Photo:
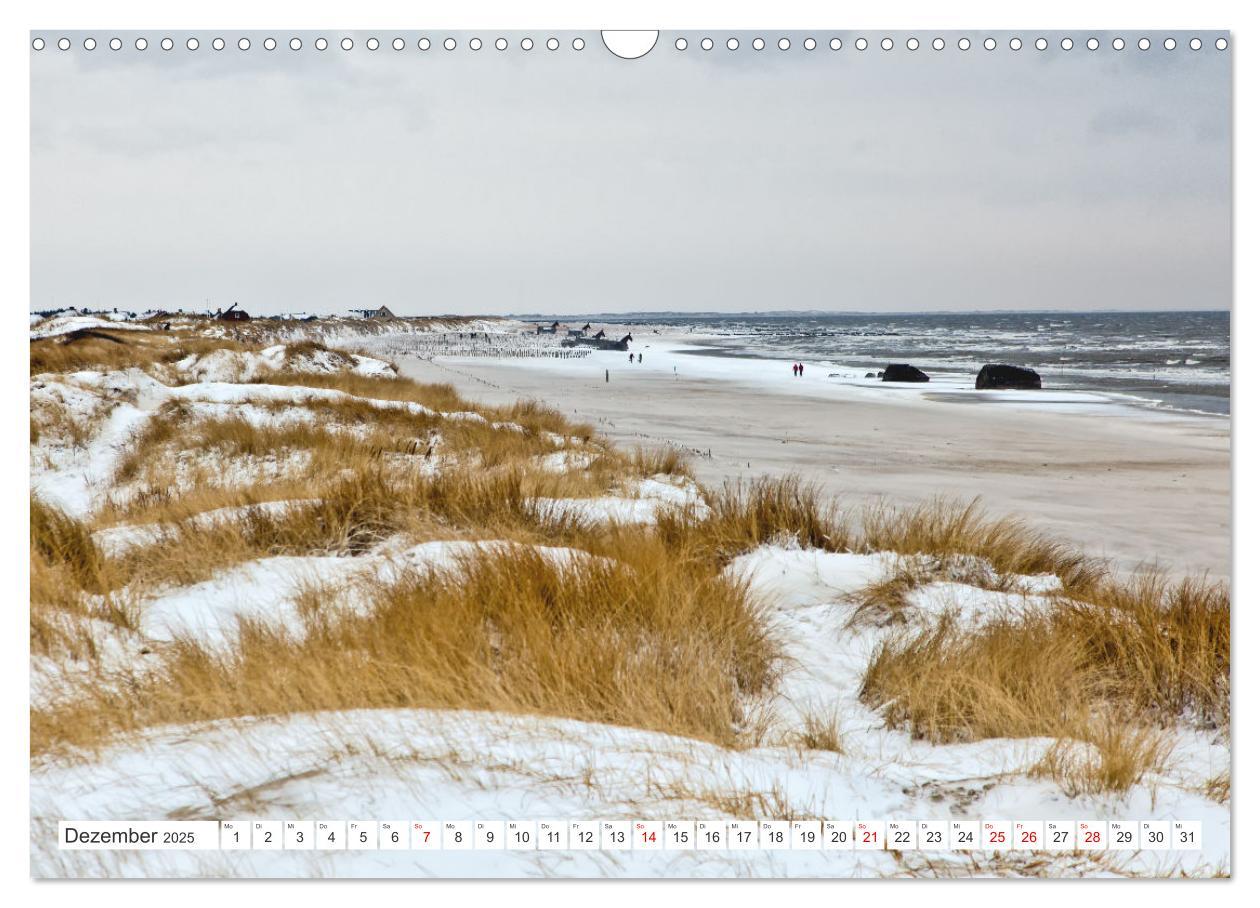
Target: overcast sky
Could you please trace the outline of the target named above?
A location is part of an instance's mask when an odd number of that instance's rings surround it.
[[[970,51],[948,48],[898,48],[854,50],[855,34],[826,32],[812,52],[791,32],[792,49],[750,48],[754,33],[740,33],[741,49],[702,51],[698,32],[681,53],[668,32],[644,59],[620,61],[590,32],[584,49],[546,50],[538,32],[533,50],[494,50],[491,32],[480,51],[440,49],[417,50],[418,33],[380,33],[381,49],[366,51],[367,33],[352,33],[355,49],[314,50],[315,33],[300,33],[304,48],[263,50],[264,33],[248,33],[254,47],[213,51],[206,32],[197,51],[158,48],[163,33],[147,33],[149,49],[110,51],[100,32],[89,53],[73,32],[74,50],[32,52],[32,309],[79,305],[141,309],[240,305],[252,313],[327,312],[385,304],[399,314],[819,309],[877,311],[1046,308],[1228,308],[1231,296],[1230,55],[1211,46],[1192,52],[1182,32],[1176,51],[1136,49],[1138,35],[1125,33],[1128,48],[1087,51],[1083,32],[1070,52],[1033,47],[1037,34],[1022,33],[1024,49],[985,51],[974,31]]]

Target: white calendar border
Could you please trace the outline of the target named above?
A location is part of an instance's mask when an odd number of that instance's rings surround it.
[[[628,0],[597,5],[577,0],[480,0],[478,5],[437,2],[421,5],[401,0],[360,0],[353,5],[317,0],[261,3],[257,0],[220,0],[212,9],[147,0],[111,0],[107,7],[91,0],[63,0],[55,5],[5,9],[4,95],[9,127],[24,135],[4,145],[10,199],[29,198],[23,184],[29,171],[29,60],[14,49],[32,28],[82,26],[200,28],[210,24],[236,28],[274,27],[277,23],[304,28],[422,25],[426,27],[654,27],[658,28],[749,27],[937,28],[1095,26],[1115,29],[1202,26],[1233,28],[1241,52],[1235,56],[1235,160],[1260,159],[1258,86],[1254,50],[1260,43],[1255,6],[1221,0],[1156,0],[1107,8],[1097,0],[1069,0],[1023,5],[995,0],[901,0],[896,4],[779,0],[773,6],[741,0],[698,0],[685,8],[674,0]],[[1260,206],[1259,180],[1238,168],[1235,187],[1235,337],[1252,352],[1260,345],[1259,316],[1243,312],[1245,303],[1260,300],[1260,264],[1244,261],[1238,250],[1260,246],[1256,224]],[[696,889],[681,882],[656,884],[649,890],[578,881],[561,887],[482,883],[484,890],[511,899],[514,907],[567,904],[618,908],[650,898],[696,898]],[[280,895],[274,884],[255,882],[229,890],[155,881],[88,894],[95,901],[126,900],[128,907],[153,904],[168,908],[175,898],[182,908],[202,908],[248,892],[270,899]],[[28,898],[46,908],[72,903],[82,908],[87,884],[33,887],[29,877],[30,831],[29,822],[6,822],[3,861],[8,880],[25,879]],[[1255,428],[1260,384],[1251,369],[1237,374],[1232,421],[1237,462],[1260,449]],[[1253,550],[1260,541],[1256,528],[1259,480],[1238,469],[1233,478],[1236,521],[1235,551]],[[26,614],[14,608],[12,632],[4,635],[9,697],[29,689]],[[2,527],[9,577],[26,577],[26,526],[12,520]],[[6,747],[7,779],[21,779],[29,806],[28,723],[22,718],[17,732],[21,745]],[[7,250],[29,250],[29,215],[20,204],[8,206],[3,241]],[[950,899],[1009,901],[1011,887],[961,881],[949,884]],[[6,446],[2,453],[10,500],[20,500],[26,479],[25,453]],[[1077,898],[1079,882],[1070,892],[1061,886],[1021,886],[1020,903],[1033,906]],[[26,335],[13,331],[7,388],[25,387]],[[343,905],[353,893],[341,886],[302,888],[303,906]],[[724,908],[755,903],[762,906],[776,895],[760,886],[723,888]],[[1249,814],[1251,785],[1235,789],[1232,856],[1252,833],[1236,818]],[[8,306],[29,299],[29,273],[23,266],[4,269]],[[921,886],[880,888],[882,905],[923,904]],[[1146,906],[1176,901],[1183,908],[1187,889],[1145,886],[1140,894]],[[1257,565],[1239,563],[1234,592],[1238,602],[1257,585]],[[1254,701],[1251,668],[1239,659],[1233,686],[1241,702]],[[369,891],[382,900],[413,894],[402,881],[373,883]],[[6,425],[17,426],[24,407],[16,393],[0,396]],[[423,898],[459,897],[460,882],[427,883]],[[1236,728],[1234,752],[1257,752],[1251,725]],[[817,898],[822,882],[788,882],[793,898]],[[1234,898],[1253,888],[1247,881],[1228,890]],[[1239,629],[1258,619],[1236,612]],[[1221,900],[1227,890],[1217,887],[1210,896]]]

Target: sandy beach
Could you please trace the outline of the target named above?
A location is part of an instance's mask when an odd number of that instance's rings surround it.
[[[704,483],[768,474],[798,473],[850,506],[881,499],[908,505],[936,496],[967,499],[978,496],[993,513],[1009,513],[1126,568],[1155,563],[1175,573],[1228,576],[1230,569],[1230,443],[1228,418],[1155,412],[1089,393],[1056,391],[977,393],[969,389],[964,376],[935,378],[929,386],[893,386],[866,379],[860,370],[807,362],[804,378],[793,378],[790,361],[701,355],[690,337],[645,334],[633,348],[644,360],[630,365],[624,352],[596,352],[580,360],[398,356],[403,373],[418,380],[450,382],[463,395],[489,404],[533,397],[592,424],[618,443],[677,444],[695,452],[694,469]]]

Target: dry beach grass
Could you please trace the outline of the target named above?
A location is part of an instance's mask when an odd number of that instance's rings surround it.
[[[732,745],[747,719],[742,703],[771,684],[775,652],[745,591],[736,584],[671,559],[663,550],[640,547],[619,560],[582,558],[558,563],[529,548],[498,548],[466,561],[456,572],[420,571],[392,583],[378,582],[358,591],[372,603],[365,613],[338,610],[338,590],[313,589],[305,597],[308,627],[300,637],[255,624],[244,626],[239,640],[224,654],[187,640],[176,643],[158,669],[121,687],[88,689],[72,703],[32,716],[33,738],[43,744],[87,745],[148,726],[241,716],[355,708],[451,707],[557,715],[670,732]]]
[[[917,735],[939,741],[1002,736],[1058,735],[1074,731],[1104,710],[1130,721],[1141,720],[1167,724],[1187,717],[1206,727],[1226,729],[1229,721],[1230,620],[1228,594],[1222,585],[1187,580],[1174,584],[1156,576],[1142,576],[1126,581],[1108,580],[1087,599],[1058,595],[1050,608],[1030,609],[986,623],[981,628],[963,628],[948,614],[927,628],[913,630],[886,640],[870,664],[862,693],[867,702],[882,705],[889,723],[905,725]]]
[[[106,371],[133,368],[150,368],[166,366],[192,355],[221,350],[244,350],[244,346],[229,338],[209,337],[187,330],[165,332],[124,329],[92,328],[61,335],[33,340],[30,345],[30,374],[67,373],[91,369]]]
[[[274,371],[256,382],[343,392],[338,400],[254,404],[274,422],[202,413],[183,402],[156,409],[118,462],[111,500],[80,520],[31,498],[31,644],[34,655],[94,664],[100,624],[131,629],[147,595],[207,579],[235,565],[276,555],[362,556],[391,541],[494,541],[494,546],[454,566],[362,580],[354,590],[316,585],[302,593],[303,633],[248,622],[226,649],[188,638],[156,648],[143,670],[88,669],[55,701],[31,709],[31,750],[40,759],[93,750],[151,727],[215,719],[359,708],[438,707],[560,716],[666,732],[737,748],[767,743],[762,705],[775,691],[782,656],[761,600],[723,570],[734,558],[766,544],[834,552],[891,553],[890,571],[854,597],[851,621],[893,628],[867,667],[860,696],[890,726],[934,742],[1046,736],[1060,741],[1030,770],[1072,792],[1122,791],[1162,765],[1164,728],[1179,720],[1228,733],[1231,604],[1227,586],[1144,574],[1128,577],[1012,519],[988,517],[976,503],[933,501],[917,508],[878,507],[847,511],[796,477],[758,479],[702,491],[706,505],[661,509],[652,525],[621,524],[538,510],[533,499],[598,497],[647,477],[688,478],[689,467],[675,449],[620,450],[590,429],[536,403],[477,408],[449,386],[342,372]],[[255,353],[264,342],[117,331],[70,340],[32,342],[32,375],[137,367],[169,380],[172,363],[216,349]],[[947,615],[926,626],[899,621],[914,590],[943,578],[1005,593],[1020,575],[1054,575],[1061,582],[1046,606],[1019,610],[972,628]],[[845,754],[835,715],[820,703],[793,733],[794,746]],[[83,446],[94,431],[55,408],[32,422],[32,436]],[[92,535],[120,524],[161,527],[158,538],[109,555]],[[225,523],[198,522],[197,514],[291,500],[285,511],[250,510]],[[371,404],[371,400],[419,404],[437,414]],[[556,469],[547,458],[581,456],[583,466]],[[539,546],[567,546],[577,554],[551,558]],[[1228,797],[1228,777],[1213,788]],[[249,471],[261,463],[291,467]]]

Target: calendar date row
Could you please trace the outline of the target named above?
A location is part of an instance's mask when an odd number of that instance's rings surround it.
[[[1181,820],[687,820],[648,821],[644,820],[269,820],[243,819],[216,821],[62,821],[59,825],[59,848],[79,850],[297,850],[321,851],[388,850],[413,851],[580,850],[603,851],[757,850],[886,851],[1196,851],[1202,848],[1202,822]]]

